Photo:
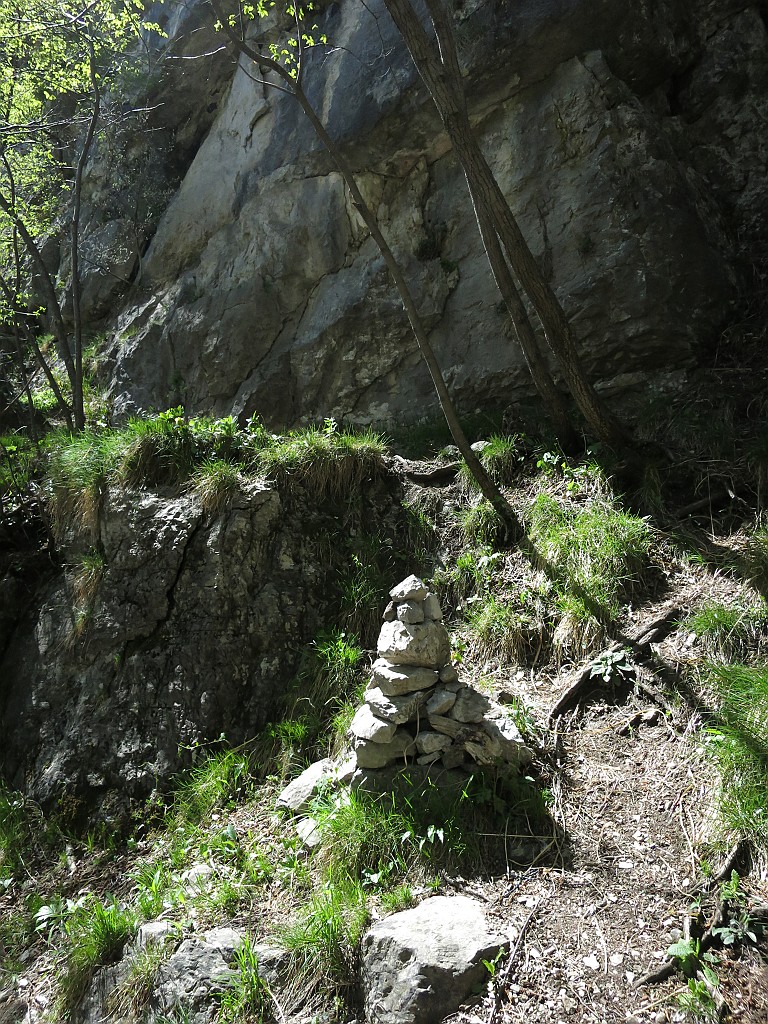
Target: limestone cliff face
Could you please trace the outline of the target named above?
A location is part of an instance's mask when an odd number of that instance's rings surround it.
[[[530,243],[565,306],[596,380],[683,366],[695,359],[698,346],[716,337],[742,284],[740,254],[748,242],[768,235],[766,148],[768,109],[765,6],[737,0],[671,0],[627,5],[624,0],[463,0],[456,15],[476,131]],[[190,411],[257,413],[275,427],[330,415],[360,422],[417,417],[433,407],[431,388],[381,259],[349,202],[342,183],[292,99],[255,82],[225,54],[167,66],[155,87],[152,131],[142,144],[151,181],[172,195],[158,223],[149,218],[132,260],[133,282],[111,322],[111,393],[116,413],[183,402]],[[510,400],[531,387],[490,278],[463,180],[437,118],[381,3],[331,3],[322,16],[322,28],[338,48],[309,67],[309,92],[334,137],[343,142],[391,242],[405,265],[452,389],[465,409]],[[168,26],[176,52],[201,53],[221,43],[205,24],[206,4],[194,2]],[[90,280],[94,316],[117,302],[114,288],[101,273]],[[114,224],[99,219],[95,194],[92,233],[107,261]],[[108,172],[96,161],[91,182],[103,184]]]

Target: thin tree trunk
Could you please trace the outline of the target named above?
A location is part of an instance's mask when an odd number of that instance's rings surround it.
[[[481,492],[491,504],[510,533],[518,535],[522,532],[521,525],[515,513],[485,469],[467,439],[456,413],[437,359],[428,338],[414,299],[399,264],[380,229],[377,221],[359,189],[352,169],[342,151],[329,134],[301,87],[299,77],[295,80],[276,62],[256,51],[234,33],[225,18],[217,0],[210,0],[213,10],[236,49],[255,63],[263,73],[271,71],[277,74],[285,84],[285,91],[289,91],[298,102],[345,182],[354,204],[380,251],[399,294],[422,356],[428,368],[445,418],[453,438]]]
[[[71,250],[74,358],[75,366],[75,380],[73,384],[73,407],[76,429],[83,430],[85,423],[83,384],[81,292],[79,265],[79,233],[82,202],[82,187],[84,172],[90,153],[100,115],[101,96],[96,72],[94,44],[89,38],[89,71],[91,86],[93,93],[93,104],[86,135],[77,165],[74,184],[71,226]]]

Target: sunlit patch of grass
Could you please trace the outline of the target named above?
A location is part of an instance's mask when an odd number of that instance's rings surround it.
[[[765,643],[768,630],[768,609],[763,603],[751,605],[727,605],[720,603],[706,603],[690,615],[683,625],[700,639],[709,657],[721,657],[727,659],[751,660]]]
[[[724,829],[730,837],[745,838],[764,851],[768,851],[768,809],[765,802],[768,789],[768,665],[755,666],[712,662],[703,667],[703,678],[715,695],[715,710],[709,745],[717,760],[721,777],[720,812]]]
[[[232,501],[241,487],[243,466],[220,459],[206,459],[193,474],[191,480],[192,489],[199,500],[204,511],[212,515],[220,514]]]
[[[493,658],[519,663],[530,660],[543,645],[545,630],[545,610],[540,600],[529,593],[520,595],[515,599],[509,594],[504,599],[490,593],[467,607],[467,619],[473,648],[480,657]]]
[[[647,521],[617,508],[613,503],[597,499],[585,506],[564,504],[547,494],[540,494],[529,509],[530,539],[538,563],[553,583],[563,620],[555,639],[564,650],[574,656],[586,654],[602,636],[605,627],[615,622],[620,614],[622,600],[640,591],[644,574],[648,567],[652,534]]]

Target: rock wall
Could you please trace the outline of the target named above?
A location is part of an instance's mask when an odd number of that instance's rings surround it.
[[[286,491],[252,481],[221,515],[206,515],[195,495],[113,489],[107,494],[96,533],[71,534],[63,553],[64,567],[18,625],[0,659],[0,777],[49,808],[75,818],[101,804],[105,814],[122,815],[131,797],[144,798],[189,761],[191,747],[226,736],[233,745],[253,737],[265,723],[278,718],[309,642],[338,623],[339,575],[365,534],[365,524],[375,523],[385,552],[387,536],[403,528],[398,479],[385,474],[363,482],[362,490],[324,504],[295,483]],[[81,554],[97,546],[106,562],[102,578],[89,591],[76,571]]]
[[[473,116],[483,146],[531,245],[570,315],[592,373],[601,381],[690,365],[702,345],[717,337],[746,277],[742,253],[768,235],[765,121],[768,117],[765,4],[740,0],[659,0],[628,5],[622,0],[463,0],[455,13]],[[174,62],[158,73],[148,155],[150,179],[176,191],[158,223],[147,220],[148,250],[133,260],[133,282],[111,324],[111,394],[115,414],[182,402],[191,410],[261,415],[274,427],[329,415],[356,421],[412,419],[434,409],[431,389],[385,269],[331,165],[292,99],[257,83],[221,52],[204,62]],[[343,143],[414,288],[454,394],[466,409],[510,400],[531,388],[491,282],[463,182],[442,129],[380,2],[327,4],[320,26],[339,49],[310,61],[307,89],[335,138]],[[169,27],[172,48],[187,55],[220,44],[205,25],[205,4],[190,2]],[[112,230],[93,194],[91,236],[107,239]],[[91,182],[111,180],[105,157],[91,168]],[[94,270],[86,291],[96,296],[108,278]],[[116,297],[93,298],[94,316]],[[112,186],[111,209],[120,209],[120,190]]]

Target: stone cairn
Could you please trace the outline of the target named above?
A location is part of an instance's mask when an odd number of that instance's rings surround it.
[[[412,762],[425,767],[438,763],[451,770],[465,764],[523,766],[533,757],[505,709],[468,685],[462,684],[450,660],[450,643],[439,602],[420,579],[411,575],[390,591],[391,600],[384,612],[384,621],[378,640],[378,654],[362,706],[357,711],[349,729],[357,769],[368,771]]]
[[[438,600],[418,577],[410,576],[390,592],[391,601],[386,607],[374,665],[364,702],[356,713],[348,731],[354,747],[352,757],[340,764],[328,758],[311,765],[281,792],[276,807],[306,816],[314,796],[322,786],[348,785],[381,792],[393,784],[393,772],[417,765],[427,774],[437,767],[436,782],[456,775],[443,769],[474,771],[479,766],[507,766],[517,770],[530,762],[532,754],[505,708],[462,682],[450,661],[450,642]],[[320,841],[315,820],[305,816],[297,822],[297,832],[309,847]]]

